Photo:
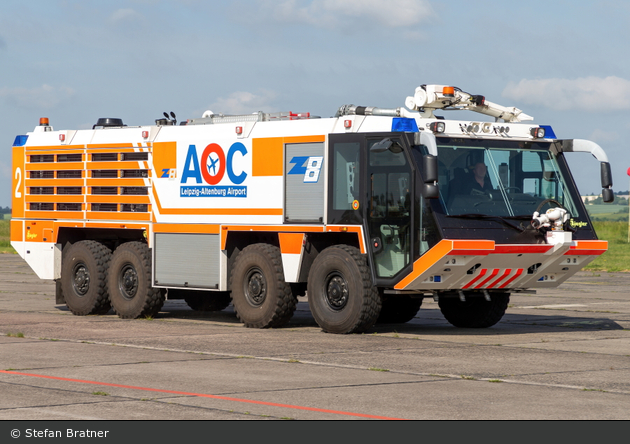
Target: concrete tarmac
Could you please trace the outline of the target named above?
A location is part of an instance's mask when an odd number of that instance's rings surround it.
[[[630,274],[581,272],[557,289],[512,295],[507,314],[500,323],[489,329],[458,329],[445,322],[435,301],[426,298],[418,315],[408,324],[380,324],[365,334],[338,335],[324,334],[312,319],[306,299],[301,297],[295,316],[285,328],[266,330],[246,329],[239,323],[230,307],[216,314],[191,311],[182,300],[167,301],[159,315],[151,320],[123,320],[114,315],[75,317],[62,305],[55,305],[54,282],[40,280],[18,255],[0,255],[0,420],[256,420],[273,419],[324,420],[368,420],[393,418],[423,420],[630,420]]]

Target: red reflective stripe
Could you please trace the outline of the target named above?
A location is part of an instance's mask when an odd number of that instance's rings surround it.
[[[480,272],[480,274],[469,282],[469,283],[462,287],[462,289],[466,289],[473,285],[476,281],[485,275],[488,270],[486,269],[482,269]]]
[[[504,288],[521,275],[524,271],[524,269],[518,269],[516,274],[509,279],[503,284],[498,288]]]
[[[488,288],[492,288],[496,286],[497,285],[511,273],[512,273],[513,269],[506,269],[504,273],[497,279],[490,284],[489,283]]]
[[[607,251],[608,250],[584,250],[572,249],[565,253],[566,256],[581,255],[595,255],[599,256],[600,255]]]
[[[480,288],[494,277],[499,273],[500,269],[494,269],[492,273],[486,279],[476,286],[474,287],[476,288]]]
[[[538,254],[545,253],[554,247],[551,245],[514,245],[504,244],[502,245],[496,245],[494,253],[497,254],[511,254],[536,253]]]

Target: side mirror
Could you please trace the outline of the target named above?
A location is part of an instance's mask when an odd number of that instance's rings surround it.
[[[612,187],[613,183],[612,179],[611,168],[609,162],[601,162],[601,184],[602,188],[608,188]]]
[[[438,185],[433,183],[429,184],[425,183],[423,186],[422,193],[424,198],[429,199],[435,199],[439,198],[439,190]]]
[[[613,183],[611,169],[609,162],[601,162],[601,183],[602,189],[602,200],[606,203],[610,203],[614,201],[614,194],[612,188]]]
[[[386,138],[373,145],[370,149],[371,152],[376,153],[381,153],[386,151],[391,147],[393,143],[391,139]]]
[[[373,153],[382,153],[388,150],[395,154],[402,153],[403,149],[398,143],[393,141],[390,139],[386,138],[375,144],[369,149]]]
[[[606,203],[610,203],[614,201],[614,194],[612,189],[610,188],[603,188],[602,191],[602,200]]]
[[[432,184],[438,181],[438,166],[437,157],[429,154],[423,156],[422,174],[423,178],[425,184]]]

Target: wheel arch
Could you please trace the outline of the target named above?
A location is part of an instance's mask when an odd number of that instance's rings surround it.
[[[308,280],[308,276],[312,265],[317,256],[328,247],[336,245],[346,245],[360,249],[361,247],[360,234],[355,232],[312,232],[305,230],[303,234],[305,235],[305,241],[300,266],[298,284],[306,284]],[[264,243],[280,248],[279,232],[275,231],[230,231],[227,235],[225,243],[225,250],[227,254],[227,282],[229,283],[234,262],[241,251],[249,245],[260,243]],[[300,233],[292,225],[291,233]],[[228,285],[228,290],[232,289]]]
[[[83,240],[93,240],[101,243],[108,247],[113,252],[120,244],[132,241],[146,242],[145,231],[141,229],[133,229],[93,228],[60,227],[57,236],[57,243],[61,244],[63,251],[70,245]]]

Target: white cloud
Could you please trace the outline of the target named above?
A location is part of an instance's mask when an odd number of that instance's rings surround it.
[[[588,138],[588,140],[591,140],[602,145],[606,144],[610,144],[619,141],[620,137],[619,133],[615,131],[607,131],[597,128],[592,132]]]
[[[512,82],[507,85],[503,92],[503,97],[513,99],[525,104],[542,106],[557,110],[613,111],[630,109],[630,81],[616,76],[611,76],[603,78],[590,76],[576,79],[563,79],[557,78],[532,80],[524,79],[517,84]]]
[[[264,18],[284,22],[304,23],[318,27],[340,27],[347,26],[349,20],[374,22],[389,28],[402,28],[416,25],[434,16],[434,12],[427,0],[314,0],[310,1],[298,0],[259,0]],[[366,33],[371,31],[366,25]]]
[[[231,93],[228,97],[220,98],[209,106],[210,110],[217,114],[248,114],[260,111],[270,112],[271,108],[270,104],[276,96],[272,91],[263,91],[259,94],[255,94],[243,91],[239,91]]]
[[[40,87],[32,88],[25,88],[21,87],[11,88],[4,88],[0,89],[0,97],[6,100],[10,105],[30,109],[50,109],[55,107],[66,100],[74,96],[75,92],[72,88],[66,87],[55,87],[45,84]]]
[[[129,8],[125,9],[118,9],[110,16],[110,20],[115,23],[123,23],[134,22],[139,20],[143,17],[134,10]]]

